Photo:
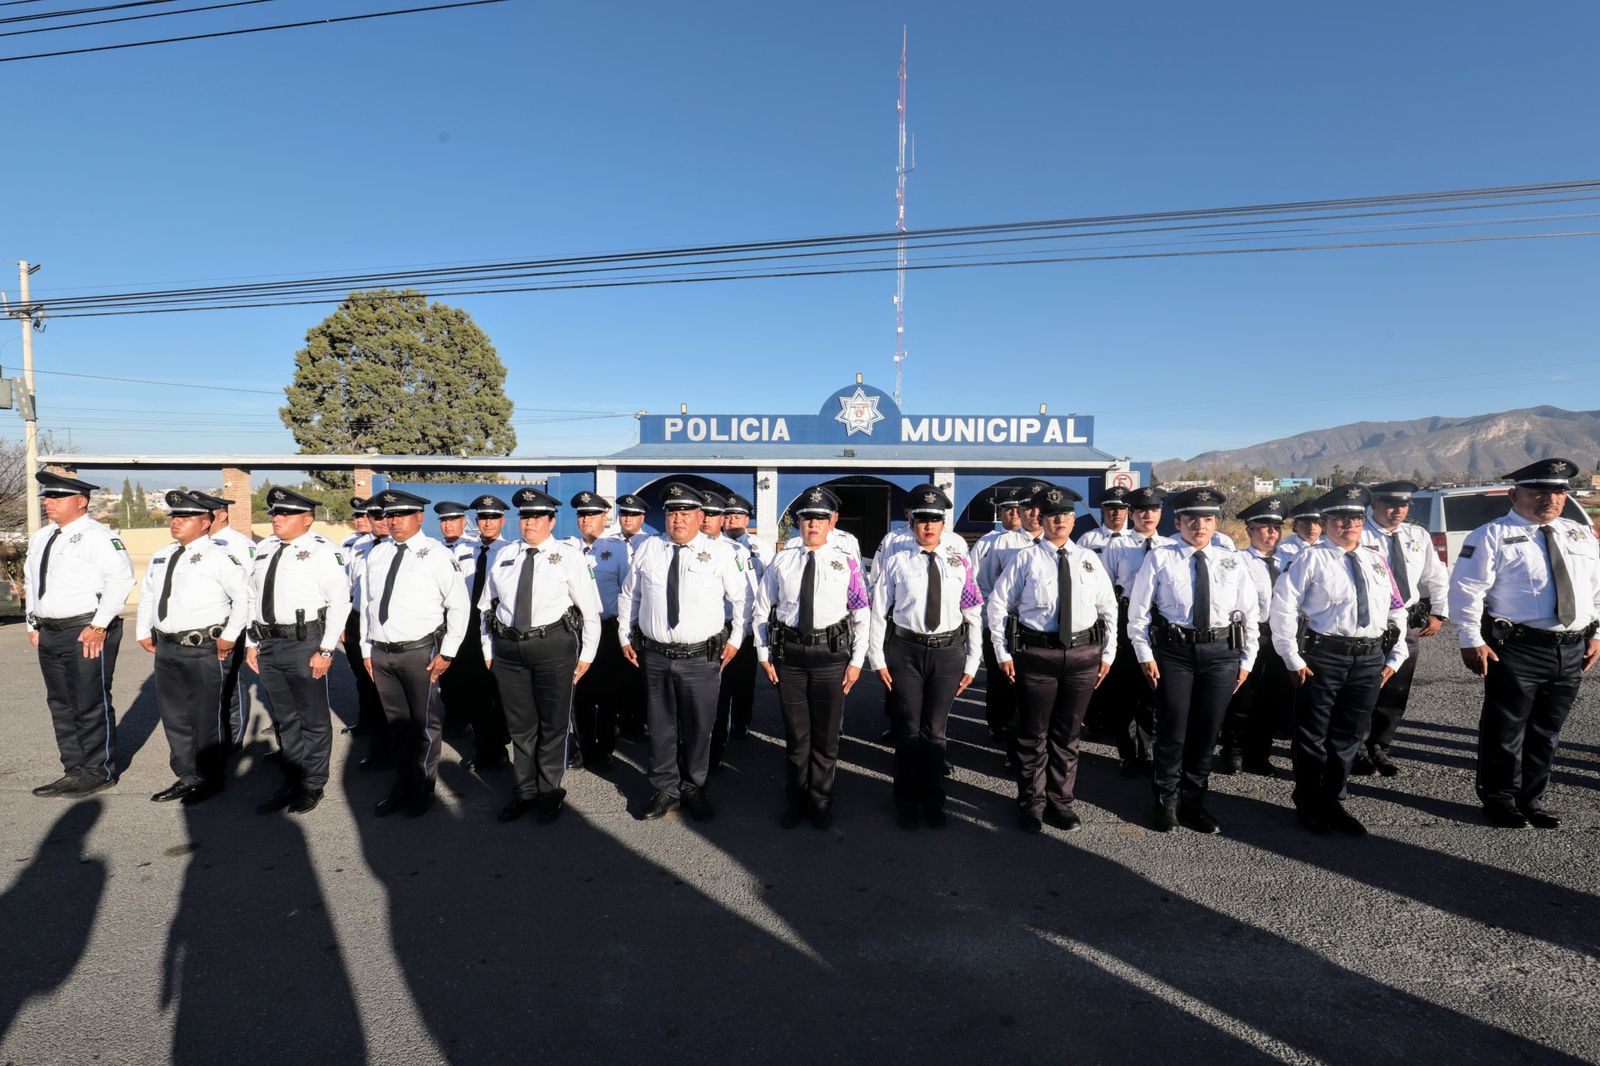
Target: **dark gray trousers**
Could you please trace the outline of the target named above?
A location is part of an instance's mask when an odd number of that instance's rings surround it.
[[[429,676],[429,665],[437,652],[437,642],[402,652],[387,652],[374,647],[372,655],[372,678],[382,705],[390,739],[389,751],[396,772],[395,791],[406,795],[415,796],[432,793],[436,781],[442,723],[432,698],[434,686]]]
[[[39,630],[38,657],[61,760],[67,774],[81,774],[109,780],[118,776],[114,760],[116,737],[116,720],[111,695],[114,670],[123,629],[121,619],[114,619],[108,628],[102,653],[97,659],[84,658],[78,638],[83,629]]]
[[[1313,810],[1338,800],[1344,793],[1352,763],[1368,731],[1372,709],[1378,696],[1385,657],[1379,650],[1356,655],[1311,647],[1302,655],[1313,675],[1298,687],[1292,752],[1295,781],[1293,799],[1298,808]]]
[[[795,643],[785,645],[783,662],[777,666],[780,705],[785,727],[786,768],[786,793],[790,807],[825,810],[831,807],[844,702],[843,681],[850,658],[849,645],[831,652],[826,644],[806,646]]]
[[[710,747],[720,687],[720,660],[699,656],[689,659],[669,659],[663,654],[638,648],[637,653],[645,675],[650,757],[649,779],[655,790],[675,799],[683,792],[704,788],[710,765]]]
[[[1100,664],[1101,645],[1093,643],[1073,649],[1017,648],[1012,654],[1016,672],[1017,748],[1019,763],[1018,806],[1036,816],[1042,816],[1047,805],[1062,814],[1071,811],[1074,803],[1080,739],[1084,717],[1093,694]],[[998,666],[990,677],[989,685],[1009,685]]]
[[[194,647],[156,640],[154,670],[160,716],[170,751],[170,766],[179,783],[186,785],[221,782],[226,750],[222,744],[227,710],[218,704],[224,678],[224,664],[217,659],[216,642],[209,641]]]
[[[566,795],[562,785],[565,770],[573,691],[572,676],[577,663],[578,638],[566,627],[559,627],[545,636],[518,641],[494,637],[492,669],[510,738],[517,797],[528,799]]]
[[[1489,663],[1479,727],[1477,792],[1483,803],[1513,804],[1524,810],[1542,810],[1560,733],[1578,694],[1582,676],[1581,667],[1585,644],[1575,643],[1557,647],[1495,641],[1491,646],[1500,659]]]
[[[947,719],[959,685],[966,654],[964,641],[943,648],[931,648],[892,636],[885,643],[885,661],[893,686],[888,695],[888,707],[895,748],[893,793],[897,804],[905,808],[920,805],[930,810],[942,810],[945,801],[944,778]]]
[[[261,685],[267,697],[270,712],[278,727],[279,746],[282,750],[284,774],[290,782],[311,790],[322,790],[326,785],[331,754],[331,728],[327,676],[316,680],[311,673],[310,658],[318,652],[322,636],[320,625],[308,624],[306,639],[266,638],[257,645]]]

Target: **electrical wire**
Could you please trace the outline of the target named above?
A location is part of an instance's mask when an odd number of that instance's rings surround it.
[[[159,12],[88,21],[4,32],[0,32],[0,38],[26,35],[126,22],[169,17],[180,15],[275,2],[277,0],[231,0],[231,2]]]

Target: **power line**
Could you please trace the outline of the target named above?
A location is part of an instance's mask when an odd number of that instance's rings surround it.
[[[247,393],[282,396],[282,390],[268,390],[229,386],[205,385],[188,382],[179,382],[123,377],[45,370],[35,368],[34,373],[94,380],[184,388]]]
[[[507,2],[507,0],[457,0],[457,2],[419,7],[326,18],[272,25],[90,47],[16,56],[0,57],[0,63],[6,63],[77,55],[260,33],[281,30],[369,20],[396,16],[482,6]],[[171,2],[173,0],[138,0],[142,3]]]
[[[57,11],[43,12],[0,18],[0,24],[45,20],[97,13],[105,11],[152,6],[175,2],[175,0],[124,0],[126,2]]]
[[[277,0],[231,0],[231,2],[182,9],[57,25],[0,33],[0,37],[10,37],[125,22],[159,18],[274,2]]]

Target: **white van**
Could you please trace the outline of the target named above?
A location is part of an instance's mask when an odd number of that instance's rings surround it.
[[[1475,529],[1506,514],[1510,509],[1508,495],[1511,485],[1495,485],[1423,490],[1414,494],[1408,521],[1420,525],[1428,531],[1440,559],[1448,569],[1452,567],[1466,535]],[[1569,495],[1561,516],[1591,527],[1600,538],[1600,531],[1574,495]]]

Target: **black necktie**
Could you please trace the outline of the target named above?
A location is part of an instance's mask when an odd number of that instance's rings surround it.
[[[1355,552],[1346,552],[1345,559],[1348,571],[1355,588],[1358,627],[1364,628],[1370,625],[1367,584],[1361,571]]]
[[[48,539],[41,555],[38,578],[38,598],[42,599],[45,594],[47,585],[47,571],[51,552],[54,544],[61,534],[62,530],[58,527]]]
[[[156,617],[158,621],[164,620],[166,616],[178,560],[182,557],[186,550],[185,546],[180,545],[174,553],[168,558],[167,567],[162,589],[158,603]]]
[[[1193,612],[1192,625],[1197,630],[1206,630],[1211,628],[1211,601],[1208,566],[1202,550],[1197,550],[1193,556],[1194,577],[1193,596]]]
[[[1149,553],[1153,546],[1153,538],[1147,538],[1144,541],[1142,549],[1144,553]]]
[[[478,599],[482,592],[486,571],[487,559],[492,541],[481,545],[475,562],[474,579],[472,588],[474,601],[473,605],[474,609]]]
[[[275,583],[277,571],[282,555],[289,545],[285,542],[281,544],[270,561],[263,584],[262,599],[262,618],[268,624],[275,624],[277,620],[275,605]]]
[[[801,577],[798,600],[797,628],[803,633],[810,633],[814,631],[814,586],[816,571],[816,552],[808,550],[806,562]]]
[[[1270,582],[1273,586],[1280,575],[1280,567],[1275,555],[1270,555],[1265,557],[1264,561],[1269,571]]]
[[[1058,602],[1058,628],[1061,639],[1065,640],[1073,633],[1072,588],[1071,568],[1067,548],[1063,546],[1057,550]]]
[[[390,604],[398,573],[407,546],[403,543],[398,543],[396,547],[394,557],[386,577],[384,588],[380,600],[378,618],[380,624],[386,624],[388,620]]]
[[[669,630],[677,628],[680,618],[680,595],[679,556],[683,545],[675,544],[671,547],[673,552],[666,583],[667,609],[667,622]]]
[[[1390,568],[1396,583],[1402,602],[1408,602],[1411,597],[1411,588],[1400,535],[1398,529],[1389,537],[1389,558]]]
[[[928,582],[928,591],[924,619],[926,631],[930,634],[940,632],[939,627],[942,615],[942,580],[939,569],[936,552],[924,551],[927,560]]]
[[[1566,626],[1574,624],[1577,618],[1576,600],[1573,582],[1555,532],[1550,526],[1542,526],[1541,531],[1546,551],[1549,557],[1551,573],[1557,590],[1557,616],[1560,623]]]
[[[519,576],[513,613],[513,627],[521,632],[532,628],[532,597],[534,570],[539,549],[531,548],[526,554],[526,558]]]

